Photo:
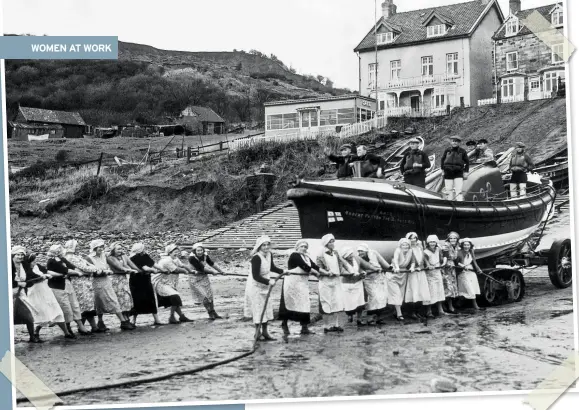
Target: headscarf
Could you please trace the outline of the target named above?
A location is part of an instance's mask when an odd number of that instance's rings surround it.
[[[398,247],[400,250],[397,262],[399,266],[404,268],[409,266],[411,263],[413,259],[414,255],[410,241],[406,238],[401,238],[398,243]],[[407,253],[402,253],[405,251],[402,251],[401,247],[403,244],[407,244],[409,248],[406,252]],[[396,257],[396,252],[395,255]]]
[[[64,246],[64,252],[67,253],[74,253],[78,244],[78,241],[74,239],[70,239],[72,240],[67,241]]]
[[[94,251],[95,248],[100,247],[105,245],[105,242],[101,239],[97,239],[90,242],[90,247],[91,251]]]
[[[461,242],[459,244],[462,250],[464,243],[469,242],[471,246],[471,250],[474,249],[474,244],[470,238],[465,238],[459,241]]]
[[[21,253],[25,255],[26,255],[27,251],[23,246],[16,246],[11,249],[11,255],[15,255]]]
[[[132,246],[130,254],[131,254],[131,257],[137,254],[139,254],[143,252],[145,248],[144,244],[142,243],[137,243]]]
[[[354,253],[354,249],[349,247],[342,250],[341,253],[342,258],[346,259],[353,255]]]
[[[331,234],[326,234],[328,235],[324,235],[321,240],[322,241],[322,245],[325,247],[328,245],[331,240],[335,240],[335,237]]]
[[[427,238],[426,243],[428,244],[432,242],[436,242],[437,243],[439,242],[439,238],[435,235],[429,235]]]
[[[411,237],[415,236],[418,241],[418,235],[414,232],[409,232],[408,234],[407,232],[406,239],[411,239]]]
[[[448,240],[454,237],[455,238],[458,240],[460,240],[460,235],[457,233],[453,231],[448,234],[447,239]]]
[[[200,248],[204,250],[203,255],[207,255],[207,252],[202,243],[195,243],[192,248],[192,253],[191,251],[190,256],[194,256],[197,257],[196,250]]]
[[[60,256],[63,249],[61,245],[52,245],[49,249],[47,253],[48,256],[51,257],[58,257]]]
[[[171,252],[172,252],[179,247],[175,244],[170,244],[165,247],[165,252],[167,256],[170,256]]]
[[[260,236],[262,237],[257,238],[255,245],[250,255],[251,256],[253,257],[260,249],[262,245],[266,243],[270,243],[271,241],[270,237],[266,235]]]
[[[116,248],[118,247],[122,247],[122,244],[119,242],[113,242],[115,243],[111,244],[110,249],[110,254],[112,255]]]
[[[411,244],[410,240],[406,238],[401,238],[398,243],[398,247],[401,248],[402,244],[406,244],[405,243],[409,246],[409,250],[411,248]]]
[[[299,247],[304,244],[309,247],[309,246],[308,242],[304,239],[300,239],[296,242],[295,249],[296,251],[299,250]]]
[[[358,246],[357,251],[361,251],[369,253],[369,246],[366,244],[362,244]]]

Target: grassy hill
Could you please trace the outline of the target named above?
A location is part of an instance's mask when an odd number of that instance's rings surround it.
[[[277,99],[343,94],[349,91],[321,84],[320,77],[298,75],[273,55],[267,57],[258,51],[212,52],[189,52],[161,50],[145,45],[119,42],[119,57],[117,61],[63,60],[6,60],[6,96],[8,118],[14,118],[19,105],[50,109],[79,111],[87,123],[98,126],[132,123],[168,123],[167,117],[177,116],[188,104],[210,106],[230,123],[263,121],[263,103]]]

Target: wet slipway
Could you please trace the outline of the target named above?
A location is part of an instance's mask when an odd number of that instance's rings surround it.
[[[311,326],[316,335],[299,336],[299,325],[293,324],[291,337],[283,339],[279,320],[271,326],[277,341],[261,344],[255,354],[235,362],[196,374],[155,382],[62,397],[64,405],[142,403],[237,400],[426,393],[431,393],[431,379],[442,376],[454,381],[459,392],[531,390],[574,352],[573,288],[558,290],[549,281],[546,266],[525,271],[526,295],[522,302],[490,308],[480,313],[464,311],[459,315],[433,319],[426,324],[413,322],[402,325],[391,319],[384,326],[359,328],[347,322],[344,333],[323,335],[322,321]],[[151,328],[152,317],[139,317],[138,330],[123,333],[115,329],[109,334],[84,337],[72,342],[65,341],[55,328],[43,330],[42,335],[48,341],[41,345],[28,345],[24,326],[15,327],[15,354],[55,392],[132,380],[190,369],[232,357],[252,348],[253,325],[242,318],[244,278],[212,277],[217,309],[227,319],[209,323],[203,308],[192,303],[186,278],[180,282],[188,317],[195,319],[194,323]],[[569,215],[567,210],[550,223],[541,247],[549,248],[553,238],[569,237]],[[317,312],[316,283],[311,283],[313,312]],[[275,310],[279,304],[280,286],[279,282],[273,294]],[[118,326],[116,318],[107,316],[109,327]],[[169,312],[163,309],[160,314],[165,322]],[[239,268],[237,273],[245,273],[247,268]]]

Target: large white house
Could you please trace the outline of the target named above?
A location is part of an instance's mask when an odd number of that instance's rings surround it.
[[[383,15],[355,49],[359,59],[359,91],[361,95],[378,99],[379,115],[395,116],[400,115],[425,116],[442,114],[450,107],[476,105],[478,100],[493,97],[493,64],[492,60],[493,42],[492,37],[505,20],[497,0],[477,0],[456,4],[398,13],[394,0],[385,0],[382,5]]]

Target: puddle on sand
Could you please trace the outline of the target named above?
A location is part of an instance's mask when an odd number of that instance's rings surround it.
[[[550,313],[550,317],[553,319],[556,318],[566,315],[571,314],[573,314],[573,310],[572,309],[570,310],[564,310],[554,311]]]
[[[526,312],[517,312],[497,317],[492,320],[497,323],[509,325],[518,324],[523,325],[527,325],[527,317]]]

